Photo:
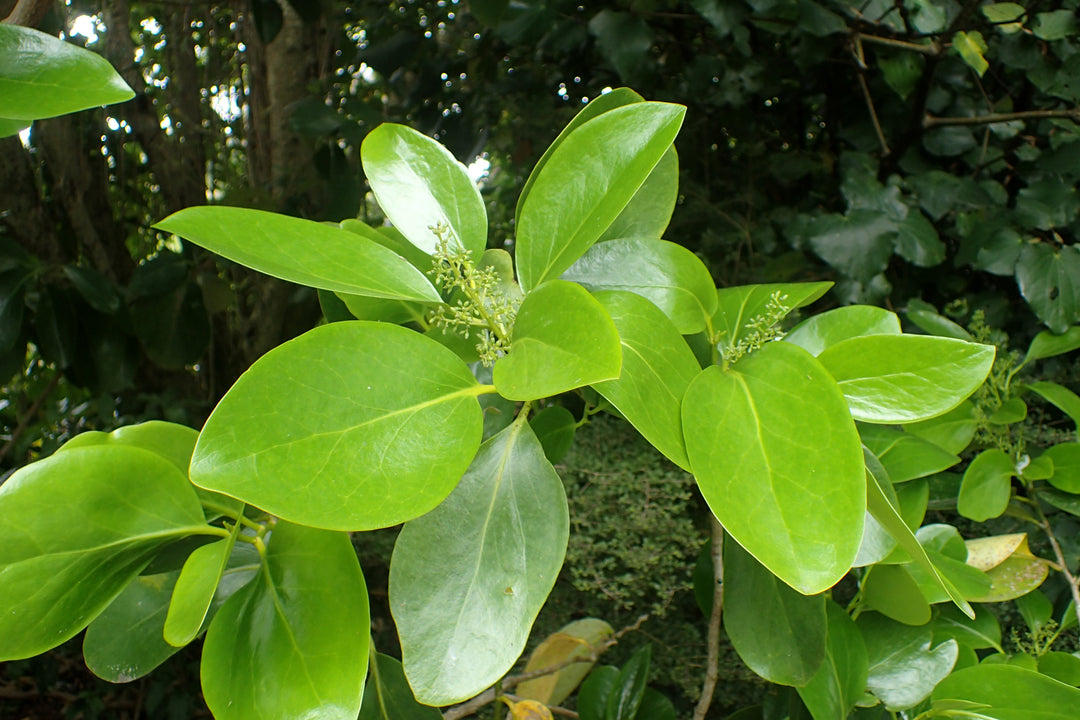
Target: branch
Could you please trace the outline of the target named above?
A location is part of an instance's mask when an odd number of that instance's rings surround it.
[[[53,0],[18,0],[8,16],[1,22],[33,28],[37,27],[53,5]]]
[[[854,37],[855,41],[861,41],[901,49],[912,51],[935,57],[941,54],[942,48],[936,40],[932,40],[930,44],[917,43],[885,37],[860,33],[856,33]]]
[[[968,117],[939,117],[926,114],[923,119],[922,124],[925,129],[953,125],[973,126],[1008,122],[1018,120],[1041,119],[1069,119],[1080,124],[1080,107],[1061,110],[1037,110],[1008,113],[1000,113]]]
[[[1080,579],[1073,575],[1069,568],[1063,552],[1050,524],[1038,503],[1034,502],[1032,506],[1038,515],[1038,524],[1047,536],[1051,545],[1060,568],[1068,583],[1078,621],[1080,621]]]
[[[595,646],[590,646],[590,651],[586,656],[569,659],[542,669],[506,677],[498,684],[462,704],[447,710],[443,715],[443,720],[458,720],[473,714],[480,708],[494,701],[506,691],[526,681],[552,674],[572,665],[583,663],[596,662],[601,654],[614,645],[627,633],[637,630],[648,619],[648,615],[641,615],[633,625],[627,626]]]
[[[0,450],[0,460],[6,457],[37,415],[41,407],[58,386],[62,373],[58,370],[43,392],[38,396],[19,422],[9,439]]]
[[[712,608],[708,630],[707,645],[707,667],[701,695],[693,714],[693,720],[704,720],[709,710],[719,675],[719,644],[723,599],[723,557],[722,553],[724,532],[723,527],[715,517],[710,513],[712,536],[711,556],[713,561],[714,575],[714,587]]]

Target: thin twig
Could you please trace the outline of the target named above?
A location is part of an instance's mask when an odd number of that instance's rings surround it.
[[[1078,621],[1080,621],[1080,579],[1073,575],[1069,568],[1063,552],[1050,524],[1038,503],[1031,503],[1038,516],[1038,524],[1047,536],[1056,557],[1060,570],[1068,582]]]
[[[0,450],[0,460],[6,457],[33,420],[37,415],[41,407],[44,403],[57,387],[61,378],[62,373],[58,370],[43,392],[37,397],[31,406],[21,419],[12,434],[10,438]]]
[[[937,56],[941,54],[941,47],[935,40],[928,44],[916,43],[885,37],[860,33],[856,33],[854,37],[856,41],[863,41],[875,44],[922,53],[926,55]]]
[[[648,615],[641,615],[633,624],[622,629],[598,644],[590,647],[589,653],[581,657],[572,658],[541,669],[506,677],[498,684],[469,700],[444,712],[442,720],[458,720],[473,714],[482,707],[493,702],[506,691],[526,681],[552,674],[572,665],[583,663],[596,662],[601,654],[616,644],[625,634],[637,630],[648,619]]]
[[[713,562],[714,578],[714,586],[712,610],[710,616],[707,641],[707,667],[701,695],[693,714],[693,720],[704,720],[711,704],[719,674],[719,640],[721,624],[723,600],[723,544],[724,532],[723,527],[715,517],[710,514],[712,537],[711,557]]]
[[[1007,113],[997,113],[980,116],[962,117],[939,117],[926,114],[923,119],[922,124],[924,128],[928,129],[936,127],[954,125],[971,126],[1009,122],[1018,120],[1043,119],[1069,119],[1080,124],[1080,107],[1061,110],[1036,110]]]

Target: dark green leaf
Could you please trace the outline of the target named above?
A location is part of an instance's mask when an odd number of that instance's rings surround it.
[[[961,645],[976,650],[992,648],[1002,653],[1001,642],[1002,638],[1000,626],[995,615],[987,606],[976,606],[976,615],[974,619],[965,616],[952,605],[942,607],[932,624],[935,641],[953,638]]]
[[[1036,13],[1031,25],[1032,33],[1042,40],[1051,41],[1064,39],[1076,33],[1076,20],[1075,15],[1070,9],[1061,9],[1047,12]]]
[[[621,669],[607,700],[605,720],[635,720],[646,688],[651,654],[650,646],[646,645],[638,649]]]
[[[846,720],[857,702],[864,698],[868,669],[868,660],[864,642],[855,624],[844,610],[834,602],[827,601],[828,638],[825,659],[822,665],[809,683],[798,689],[799,695],[815,720]]]
[[[569,410],[561,406],[552,406],[543,409],[529,419],[529,424],[544,450],[545,455],[552,464],[562,461],[572,444],[577,424],[575,419]]]
[[[582,684],[577,700],[577,706],[581,720],[606,720],[606,711],[608,699],[612,694],[619,675],[619,669],[613,666],[607,665],[594,668]]]
[[[208,348],[210,342],[211,328],[201,289],[194,283],[186,283],[175,290],[166,294],[139,298],[130,305],[131,316],[135,331],[150,357],[163,368],[180,369],[197,362]]]
[[[1067,415],[1080,430],[1080,397],[1067,388],[1052,382],[1041,381],[1029,384],[1026,387],[1045,399]]]
[[[865,641],[869,665],[867,688],[891,710],[900,710],[916,706],[928,696],[937,684],[951,672],[958,655],[958,645],[955,640],[948,640],[932,648],[932,633],[929,627],[913,627],[901,624],[876,613],[868,612],[859,616],[857,626]]]
[[[1067,246],[1057,250],[1044,242],[1024,245],[1016,266],[1016,278],[1024,297],[1037,315],[1052,332],[1059,334],[1066,333],[1070,326],[1080,321],[1080,246]]]
[[[41,287],[35,318],[36,343],[42,356],[46,361],[54,363],[60,368],[67,368],[74,364],[79,356],[77,317],[70,290],[50,285]]]
[[[191,479],[202,487],[236,497],[291,521],[334,529],[367,529],[394,525],[427,512],[444,499],[467,468],[479,444],[483,417],[475,397],[484,392],[468,369],[450,350],[412,331],[383,323],[339,322],[317,328],[264,354],[231,388],[206,423],[192,459]]]
[[[271,43],[278,35],[283,25],[284,19],[282,10],[278,0],[253,0],[252,7],[252,14],[255,27],[261,41],[265,44]]]
[[[855,209],[844,215],[826,215],[813,220],[807,232],[810,244],[815,253],[831,266],[849,277],[865,282],[884,271],[894,251],[895,221],[877,209]]]
[[[394,658],[377,652],[369,668],[370,674],[364,690],[363,702],[358,720],[441,720],[442,716],[438,709],[420,704],[415,698],[404,673],[401,663]]]
[[[676,710],[671,700],[666,696],[650,687],[646,687],[636,715],[634,720],[677,720]]]
[[[935,307],[919,299],[913,299],[908,302],[906,314],[910,321],[925,332],[932,335],[970,341],[973,340],[971,334],[958,324],[938,313]]]
[[[104,314],[114,314],[119,308],[122,301],[116,288],[105,276],[93,269],[88,267],[72,265],[65,265],[64,272],[75,288],[91,307]]]
[[[654,40],[653,31],[643,18],[631,13],[603,9],[591,18],[588,24],[590,33],[596,37],[602,55],[614,68],[623,81],[629,83],[637,82],[647,70],[650,61],[648,54]]]
[[[944,262],[946,246],[939,238],[937,231],[927,218],[918,211],[911,210],[896,227],[895,252],[906,260],[917,266],[924,267],[932,267]]]
[[[1073,325],[1060,334],[1055,334],[1045,330],[1038,333],[1032,341],[1023,360],[1022,366],[1036,360],[1048,358],[1067,353],[1080,348],[1080,326]]]

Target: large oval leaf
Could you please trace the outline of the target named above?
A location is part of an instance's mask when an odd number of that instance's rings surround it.
[[[831,345],[817,357],[841,387],[855,419],[873,423],[905,423],[923,420],[944,414],[958,405],[981,385],[993,364],[995,347],[948,338],[911,335],[874,335],[853,338]]]
[[[134,97],[134,92],[103,57],[34,29],[3,23],[0,27],[0,57],[5,58],[0,70],[0,117],[24,121],[61,115],[93,107],[121,102]]]
[[[795,591],[758,562],[737,543],[727,536],[724,549],[724,627],[733,646],[750,669],[771,682],[786,685],[800,686],[808,683],[818,671],[825,659],[827,626],[824,595],[807,596]]]
[[[482,415],[476,396],[483,392],[466,365],[445,347],[410,330],[388,324],[346,321],[319,327],[263,355],[232,387],[206,422],[192,458],[191,477],[200,486],[235,497],[294,522],[332,529],[368,529],[394,525],[429,511],[450,493],[481,443]]]
[[[487,244],[487,219],[484,204],[478,189],[464,168],[444,146],[428,136],[402,125],[385,122],[369,133],[362,143],[361,152],[363,167],[379,205],[393,224],[414,245],[430,255],[438,246],[438,237],[433,228],[441,227],[446,229],[447,244],[470,251],[477,260]]]
[[[866,498],[862,446],[837,384],[812,356],[792,344],[772,342],[725,371],[716,365],[704,370],[691,384],[684,399],[682,415],[688,455],[700,488],[713,513],[738,542],[776,575],[803,594],[814,594],[829,588],[847,572],[856,556],[862,536]]]
[[[207,530],[201,506],[190,483],[172,463],[149,451],[119,445],[87,447],[66,451],[20,469],[0,486],[0,638],[0,661],[30,657],[55,647],[78,633],[106,607],[168,542]]]
[[[405,525],[397,540],[391,562],[389,585],[390,605],[401,641],[404,669],[417,698],[425,704],[443,705],[467,699],[491,685],[512,667],[524,648],[531,626],[553,585],[561,567],[568,539],[569,517],[563,485],[527,423],[518,421],[483,444],[455,491],[434,511]]]
[[[694,334],[703,330],[716,305],[716,290],[709,271],[697,256],[681,246],[663,240],[644,238],[625,238],[595,244],[562,275],[563,279],[579,283],[590,290],[623,290],[638,294],[648,299],[664,312],[681,334]]]
[[[553,152],[538,174],[522,206],[518,224],[517,255],[519,278],[523,289],[527,291],[563,273],[594,243],[616,218],[638,190],[675,138],[685,112],[685,107],[665,103],[641,102],[620,107],[601,114],[572,131]]]
[[[422,272],[400,256],[368,238],[335,226],[294,217],[252,209],[220,206],[204,206],[184,209],[155,224],[154,228],[172,233],[234,261],[272,276],[320,289],[366,296],[440,303],[441,297]]]
[[[885,309],[871,306],[854,305],[839,307],[810,317],[788,332],[784,339],[801,347],[816,356],[829,346],[852,337],[881,334],[898,334],[902,333],[899,319],[896,314]]]
[[[1013,665],[999,664],[982,664],[952,673],[934,688],[932,698],[935,704],[956,701],[975,703],[973,710],[983,717],[999,720],[1073,720],[1080,705],[1080,690],[1060,682],[1040,673]]]
[[[295,718],[318,718],[322,720],[355,720],[359,711],[367,669],[370,637],[369,607],[365,583],[354,549],[347,535],[279,522],[271,535],[262,572],[226,602],[211,623],[204,643],[201,667],[202,688],[207,705],[217,720],[291,720]]]
[[[594,388],[602,395],[654,446],[673,462],[686,470],[690,469],[682,431],[681,403],[687,388],[700,371],[700,367],[683,338],[659,309],[645,298],[628,292],[606,291],[597,294],[597,298],[608,312],[617,329],[622,347],[622,371],[618,379],[595,383]]]
[[[678,199],[679,179],[679,160],[674,145],[671,145],[630,201],[599,239],[600,242],[619,238],[638,237],[661,238],[668,226]]]
[[[865,641],[869,665],[867,688],[891,710],[900,710],[912,707],[923,701],[940,681],[951,672],[958,656],[958,643],[950,639],[931,648],[933,632],[929,626],[913,627],[896,622],[874,612],[865,612],[857,620],[857,626]]]
[[[511,351],[496,362],[493,371],[493,382],[500,395],[511,400],[532,400],[554,395],[586,385],[619,377],[621,366],[621,349],[616,328],[604,308],[581,285],[554,279],[529,293],[519,308],[513,329]]]

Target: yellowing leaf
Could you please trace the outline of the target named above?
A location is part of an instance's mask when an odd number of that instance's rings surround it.
[[[510,709],[510,717],[514,720],[553,720],[553,716],[548,707],[541,703],[534,700],[524,700],[516,703],[508,700],[504,700]]]
[[[983,54],[988,48],[981,34],[975,30],[971,32],[957,32],[953,38],[953,45],[965,63],[975,70],[981,78],[989,66]]]
[[[999,602],[1023,596],[1041,585],[1048,575],[1048,561],[1032,554],[1029,548],[1026,534],[1021,533],[966,541],[969,551],[968,563],[986,572],[993,584],[986,595],[969,598],[974,602]]]
[[[1011,534],[967,540],[965,543],[968,549],[967,563],[980,570],[987,571],[997,566],[1016,551],[1022,545],[1027,548],[1025,533]]]
[[[523,682],[515,690],[519,696],[557,706],[573,692],[595,664],[594,660],[587,660],[593,646],[599,644],[613,633],[612,627],[605,621],[595,618],[585,618],[570,623],[546,638],[532,653],[525,668],[525,672],[529,673],[558,665],[579,658],[584,659],[579,663],[573,663],[555,672]]]

